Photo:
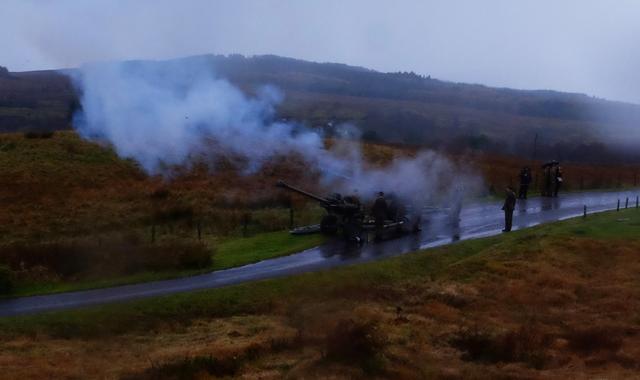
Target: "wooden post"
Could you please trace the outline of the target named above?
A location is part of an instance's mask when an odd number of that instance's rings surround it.
[[[620,211],[620,199],[618,199],[617,202],[617,211]]]
[[[290,216],[289,225],[289,229],[293,229],[294,223],[294,211],[293,206],[291,203],[289,210],[289,218]]]
[[[627,197],[626,196],[625,205],[625,209],[629,208],[628,207],[629,198]]]
[[[640,198],[638,195],[636,198],[636,208],[639,208],[639,202]]]
[[[243,225],[243,236],[246,237],[248,232],[248,225],[251,217],[250,213],[245,213],[243,216],[243,221],[242,219]]]
[[[584,205],[583,212],[583,217],[586,218],[587,214],[587,207],[588,206]]]

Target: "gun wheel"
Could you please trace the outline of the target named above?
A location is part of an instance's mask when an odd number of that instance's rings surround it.
[[[338,230],[338,220],[336,216],[334,215],[327,215],[322,218],[320,225],[320,229],[322,233],[326,234],[333,235],[337,234]]]

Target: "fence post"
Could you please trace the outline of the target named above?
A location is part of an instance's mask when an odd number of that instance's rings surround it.
[[[588,206],[584,205],[583,210],[583,217],[586,218],[587,216],[587,207]]]
[[[639,200],[640,200],[638,195],[636,198],[636,208],[639,208]]]
[[[620,199],[618,199],[617,202],[617,210],[615,211],[620,211]]]
[[[626,196],[625,205],[625,209],[629,208],[628,207],[629,198],[627,197]]]
[[[292,229],[293,229],[294,223],[294,210],[292,205],[290,205],[289,211],[289,228]]]
[[[243,215],[243,221],[242,219],[243,225],[243,237],[247,237],[248,224],[249,224],[251,216],[250,213],[246,213],[244,214]]]

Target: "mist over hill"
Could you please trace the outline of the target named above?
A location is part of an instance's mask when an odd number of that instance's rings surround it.
[[[210,55],[177,59],[173,63],[195,59],[208,59],[217,76],[225,78],[250,94],[267,83],[277,87],[284,93],[284,100],[277,110],[277,118],[297,121],[310,127],[321,129],[330,137],[336,124],[348,122],[356,126],[365,140],[380,142],[417,145],[458,152],[476,150],[530,157],[587,162],[621,162],[640,161],[640,154],[636,153],[640,135],[636,127],[640,122],[640,106],[628,103],[614,102],[579,94],[540,90],[536,91],[489,87],[481,85],[448,82],[413,73],[382,73],[364,68],[332,63],[317,63],[269,55],[252,57]],[[70,128],[71,115],[78,106],[77,94],[67,76],[57,71],[10,73],[0,70],[0,131],[55,130]]]

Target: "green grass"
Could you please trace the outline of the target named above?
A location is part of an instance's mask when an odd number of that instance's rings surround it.
[[[493,265],[518,255],[527,255],[533,244],[556,244],[570,236],[603,239],[640,239],[640,211],[634,209],[617,212],[609,212],[541,226],[504,235],[462,242],[376,262],[277,279],[255,282],[224,288],[175,295],[69,311],[55,312],[37,315],[7,318],[0,320],[0,334],[47,333],[56,336],[89,336],[118,334],[139,330],[152,330],[168,324],[187,324],[195,318],[215,317],[268,312],[279,302],[313,297],[315,303],[327,298],[335,298],[358,289],[366,294],[374,292],[384,286],[413,280],[428,281],[451,279],[461,281],[480,274],[487,265]],[[232,250],[258,243],[262,239],[282,239],[273,237],[267,237],[243,243],[228,243]]]
[[[631,208],[626,210],[617,211],[613,211],[588,215],[587,218],[575,218],[559,224],[555,227],[555,233],[562,235],[569,235],[589,237],[597,239],[640,239],[640,209]]]
[[[57,283],[18,283],[11,297],[39,295],[100,288],[137,283],[155,281],[200,274],[245,265],[272,258],[292,254],[319,245],[324,241],[325,237],[319,234],[294,236],[285,231],[274,232],[258,234],[254,236],[245,238],[231,238],[224,240],[217,244],[213,241],[216,251],[213,256],[211,267],[197,270],[190,270],[159,272],[143,272],[132,275],[100,280]]]
[[[80,336],[85,337],[119,334],[128,332],[153,330],[167,324],[181,325],[200,317],[224,317],[234,315],[267,312],[280,300],[298,297],[339,297],[343,290],[360,288],[364,291],[377,285],[428,275],[436,276],[445,271],[446,267],[483,251],[497,242],[497,238],[470,241],[417,254],[373,263],[277,279],[255,282],[224,288],[101,306],[83,309],[0,319],[0,334],[46,333],[62,337]]]
[[[213,269],[217,270],[244,265],[267,259],[290,254],[321,244],[324,240],[323,236],[319,234],[295,236],[285,231],[259,234],[252,237],[230,239],[220,242],[217,246],[217,252],[214,258]]]

